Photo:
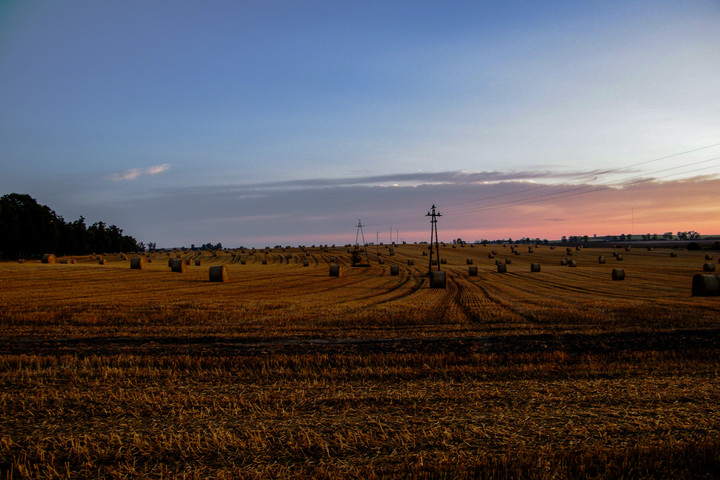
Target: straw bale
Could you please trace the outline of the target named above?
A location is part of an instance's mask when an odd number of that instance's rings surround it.
[[[430,274],[430,288],[446,288],[447,281],[446,272],[444,271],[432,271]]]
[[[183,260],[179,259],[177,259],[172,261],[171,270],[172,272],[179,273],[184,273],[186,268],[186,264]]]
[[[720,296],[720,276],[713,274],[698,274],[693,275],[692,284],[692,296]]]
[[[143,269],[146,267],[147,263],[147,259],[144,257],[135,257],[131,259],[130,264],[130,268],[133,269]]]
[[[224,265],[219,266],[211,266],[209,269],[209,282],[226,282],[228,279],[227,267]]]

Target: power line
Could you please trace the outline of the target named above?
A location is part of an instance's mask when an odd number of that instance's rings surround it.
[[[534,186],[529,188],[510,193],[498,194],[484,199],[498,198],[502,197],[550,187],[589,178],[593,178],[599,176],[622,171],[627,169],[677,157],[719,146],[720,142],[716,143],[660,157],[612,169],[602,170],[604,171],[586,173],[575,177],[570,177],[558,182]],[[445,206],[450,207],[467,203],[471,203],[475,200],[465,200],[465,201],[450,203]]]
[[[658,178],[644,178],[648,175],[653,175],[657,173],[683,168],[716,160],[720,157],[714,157],[705,160],[645,173],[610,183],[606,186],[600,185],[583,185],[553,193],[514,200],[505,203],[474,207],[448,212],[454,214],[483,210],[490,208],[502,208],[523,203],[537,203],[544,201],[589,193],[602,189],[609,188],[614,185],[621,185],[629,180],[643,178],[641,182],[654,180]],[[720,142],[713,144],[625,166],[587,174],[571,177],[569,181],[575,181],[585,178],[593,178],[599,175],[621,171],[626,169],[688,154],[714,147],[720,146]],[[541,185],[516,191],[493,195],[483,198],[481,202],[512,195],[516,195],[544,188],[548,188],[566,183],[566,180],[554,183]],[[453,206],[477,202],[477,200],[449,203],[448,206]],[[406,224],[415,223],[414,221],[405,221],[398,224]],[[396,216],[405,213],[401,211],[393,213]],[[705,168],[680,173],[691,173]],[[370,225],[378,225],[383,223],[378,222]],[[408,215],[411,215],[411,211],[407,210]],[[572,195],[564,195],[569,192]],[[546,198],[543,200],[533,200]]]
[[[501,204],[494,204],[449,212],[455,214],[464,213],[492,208],[502,208],[519,204],[528,203],[538,203],[555,199],[556,198],[565,198],[569,196],[573,196],[580,195],[610,188],[614,186],[619,186],[632,185],[657,180],[657,177],[647,178],[648,173],[629,178],[609,184],[593,185],[587,185],[552,193],[508,202]],[[669,171],[718,160],[720,157],[713,157],[713,158],[675,167],[658,170],[650,173],[651,174],[659,173]],[[701,170],[705,170],[707,167],[693,170],[686,172],[675,173],[668,176],[672,176],[684,173],[690,173]],[[564,193],[577,192],[570,195],[564,195]],[[627,181],[637,179],[637,181],[628,183]],[[584,192],[581,190],[591,190]],[[534,198],[539,200],[532,201]]]

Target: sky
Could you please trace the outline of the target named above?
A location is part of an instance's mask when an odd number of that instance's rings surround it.
[[[169,247],[221,242],[226,247],[354,242],[359,220],[368,241],[429,240],[428,210],[435,204],[442,215],[437,226],[441,239],[559,238],[563,235],[645,234],[693,230],[720,235],[720,3],[716,1],[363,1],[78,1],[38,2],[0,0],[0,193],[27,193],[71,222],[82,215],[88,225],[100,220],[117,226],[140,241]]]

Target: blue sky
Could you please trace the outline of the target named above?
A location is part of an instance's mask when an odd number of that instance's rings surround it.
[[[622,232],[624,220],[609,213],[619,208],[600,200],[607,188],[567,197],[573,184],[612,186],[616,198],[638,205],[640,229],[712,230],[705,219],[720,197],[706,193],[676,219],[662,200],[679,185],[691,190],[687,196],[713,191],[720,169],[720,145],[663,160],[659,158],[720,143],[720,5],[716,2],[503,2],[222,2],[156,1],[106,2],[80,1],[40,2],[3,1],[0,10],[0,193],[29,193],[71,221],[79,216],[115,223],[137,239],[169,246],[221,241],[228,245],[353,241],[358,216],[374,231],[387,231],[394,223],[411,241],[425,239],[425,213],[432,203],[446,206],[445,235],[479,238]],[[528,191],[528,185],[546,185],[541,191]],[[592,212],[598,212],[598,222],[587,223]]]

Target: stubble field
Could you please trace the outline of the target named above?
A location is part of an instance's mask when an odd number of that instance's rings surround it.
[[[256,252],[180,253],[189,263],[184,274],[170,272],[167,254],[154,254],[144,270],[130,270],[129,261],[109,255],[105,266],[86,256],[76,264],[0,263],[0,470],[4,478],[48,477],[95,478],[179,477],[196,478],[377,478],[381,477],[514,478],[662,477],[713,478],[720,469],[720,297],[691,297],[691,277],[702,270],[705,252],[654,250],[575,249],[517,246],[518,255],[503,246],[442,248],[447,289],[428,288],[428,258],[420,245],[399,245],[379,248],[385,263],[379,266],[376,247],[369,247],[370,267],[351,267],[346,248]],[[209,283],[208,266],[227,265],[229,282]],[[344,267],[339,279],[327,275],[332,258]],[[612,281],[612,268],[624,268],[626,280]],[[468,258],[478,269],[478,277],[468,275]],[[507,273],[497,273],[496,259],[507,265]],[[565,257],[577,262],[576,268],[560,264]],[[541,263],[541,272],[530,272],[530,263]],[[400,266],[399,276],[390,275],[391,264]]]

